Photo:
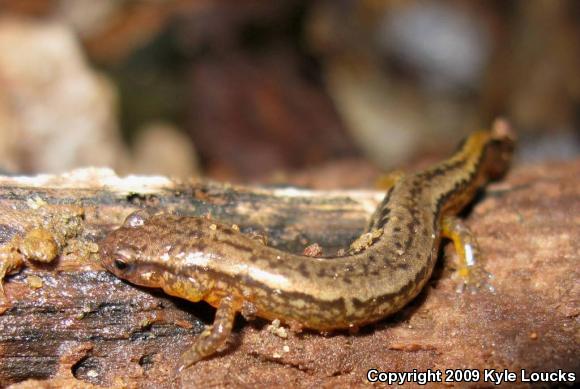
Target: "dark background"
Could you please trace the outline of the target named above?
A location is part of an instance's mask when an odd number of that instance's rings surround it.
[[[26,0],[0,2],[0,166],[5,173],[60,172],[83,166],[110,166],[120,173],[165,174],[180,177],[200,176],[240,182],[292,183],[321,187],[368,186],[379,171],[428,163],[447,154],[470,131],[487,126],[498,114],[509,119],[519,135],[518,164],[575,158],[579,155],[580,89],[580,3],[573,1],[296,1],[206,1],[184,0],[152,1]]]

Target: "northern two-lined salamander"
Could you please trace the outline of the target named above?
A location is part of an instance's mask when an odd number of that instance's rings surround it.
[[[514,146],[514,138],[505,122],[497,119],[491,131],[476,131],[463,143],[451,158],[423,171],[400,178],[389,189],[373,215],[364,245],[352,248],[343,256],[323,259],[291,254],[266,246],[226,225],[200,217],[179,217],[165,214],[148,216],[142,211],[129,216],[122,227],[110,233],[99,245],[104,267],[119,277],[143,286],[162,288],[166,293],[193,301],[205,300],[217,308],[214,324],[201,334],[191,348],[183,354],[178,371],[215,352],[228,339],[236,312],[252,311],[258,316],[323,331],[360,326],[380,319],[399,310],[419,293],[430,277],[436,261],[441,237],[450,238],[464,262],[467,276],[475,247],[471,234],[455,216],[472,198],[478,189],[489,180],[503,174],[508,166]]]

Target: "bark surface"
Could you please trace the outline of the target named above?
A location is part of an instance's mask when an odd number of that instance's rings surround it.
[[[136,208],[151,207],[186,215],[206,216],[240,226],[242,232],[266,235],[269,245],[299,253],[316,242],[327,255],[347,246],[360,233],[382,194],[377,191],[313,191],[277,188],[238,187],[204,182],[177,182],[161,177],[117,177],[109,170],[84,170],[58,176],[0,177],[0,243],[3,253],[19,254],[29,231],[40,228],[51,233],[59,255],[49,264],[25,258],[26,268],[6,278],[4,287],[8,301],[0,318],[0,385],[17,388],[110,386],[115,387],[173,387],[169,376],[178,359],[213,317],[214,310],[205,303],[191,303],[121,281],[101,268],[97,254],[99,240]],[[467,213],[466,221],[477,237],[496,292],[458,293],[452,267],[454,251],[447,244],[433,278],[419,297],[401,312],[351,334],[343,331],[325,335],[312,332],[275,331],[263,320],[246,321],[239,318],[227,348],[208,360],[202,361],[182,373],[184,387],[335,387],[364,387],[368,370],[408,372],[432,369],[507,369],[511,371],[566,371],[580,373],[579,323],[580,301],[579,263],[580,243],[580,161],[515,168],[505,180],[490,186]]]

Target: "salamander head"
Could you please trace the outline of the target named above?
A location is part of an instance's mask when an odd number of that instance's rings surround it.
[[[164,278],[169,266],[164,266],[164,262],[160,257],[164,253],[159,253],[160,248],[165,247],[163,243],[164,238],[168,233],[161,228],[149,222],[152,216],[147,210],[139,210],[129,215],[125,220],[122,226],[108,234],[99,244],[100,255],[103,266],[118,277],[140,285],[152,287],[162,287],[164,283]]]
[[[163,288],[166,293],[193,301],[199,301],[205,297],[212,284],[205,279],[201,280],[201,272],[196,272],[189,261],[184,248],[186,243],[195,243],[201,235],[199,231],[204,228],[202,219],[194,218],[187,219],[192,220],[192,225],[184,226],[184,218],[166,214],[158,215],[153,215],[146,210],[140,210],[129,215],[121,227],[108,234],[99,244],[100,255],[103,266],[118,277],[142,286]]]

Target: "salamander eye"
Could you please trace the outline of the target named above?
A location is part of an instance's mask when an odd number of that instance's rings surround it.
[[[123,271],[127,270],[130,266],[128,263],[123,260],[119,259],[115,259],[114,261],[114,265],[116,269],[120,271]]]

